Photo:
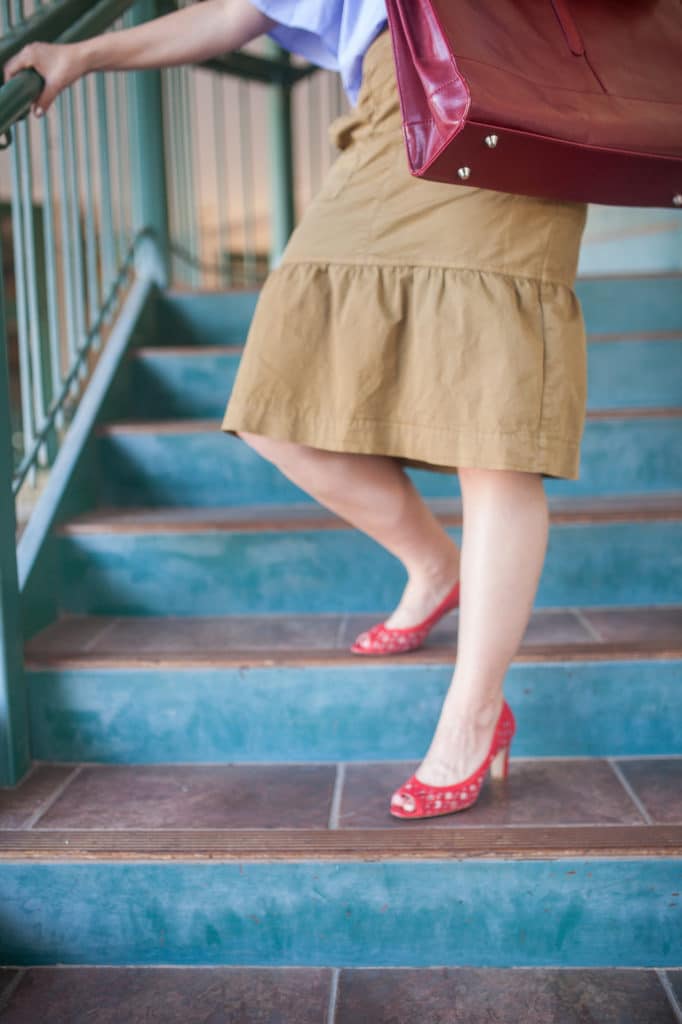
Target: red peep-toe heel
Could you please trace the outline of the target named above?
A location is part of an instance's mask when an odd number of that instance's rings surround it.
[[[353,653],[365,655],[382,655],[408,652],[421,646],[432,628],[445,614],[459,605],[460,584],[459,579],[429,616],[413,627],[399,628],[388,627],[382,622],[363,632],[357,636],[350,649]]]
[[[495,729],[488,753],[479,767],[465,779],[460,782],[445,786],[432,786],[420,781],[414,774],[392,796],[390,811],[393,816],[406,819],[425,818],[457,812],[472,806],[477,800],[487,772],[490,767],[492,779],[506,779],[509,771],[509,756],[511,743],[515,730],[515,720],[510,706],[504,701]]]

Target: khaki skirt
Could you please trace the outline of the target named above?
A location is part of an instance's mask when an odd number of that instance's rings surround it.
[[[453,473],[461,466],[528,471],[577,480],[586,403],[586,341],[581,310],[573,289],[586,213],[586,204],[539,199],[416,179],[407,168],[390,36],[387,30],[377,35],[364,57],[362,86],[355,109],[332,122],[330,133],[341,152],[291,236],[279,265],[271,271],[261,290],[221,429],[227,433],[246,431],[330,450],[393,456],[404,465]]]

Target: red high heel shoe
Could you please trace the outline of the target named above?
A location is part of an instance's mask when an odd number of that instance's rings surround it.
[[[458,579],[453,587],[429,616],[413,627],[399,628],[388,627],[382,622],[357,636],[350,649],[353,653],[367,655],[381,655],[408,652],[421,646],[432,628],[446,613],[459,605],[460,584]]]
[[[510,745],[515,731],[515,720],[509,705],[504,701],[496,725],[489,750],[481,765],[465,779],[460,782],[444,786],[432,786],[422,782],[413,774],[392,796],[390,811],[393,816],[406,819],[434,817],[460,811],[473,805],[477,800],[487,772],[490,767],[492,779],[506,779],[508,774]]]

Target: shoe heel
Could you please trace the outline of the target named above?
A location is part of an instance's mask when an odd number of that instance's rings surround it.
[[[499,750],[491,762],[490,769],[491,778],[497,780],[503,780],[507,778],[509,769],[509,762],[510,744],[499,749]]]

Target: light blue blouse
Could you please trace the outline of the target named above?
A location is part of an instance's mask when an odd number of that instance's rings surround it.
[[[362,61],[365,53],[374,38],[387,23],[385,0],[249,0],[252,4],[279,24],[267,34],[286,49],[304,57],[316,65],[340,72],[345,91],[352,105],[356,104],[362,77]]]

